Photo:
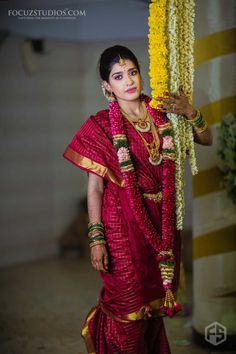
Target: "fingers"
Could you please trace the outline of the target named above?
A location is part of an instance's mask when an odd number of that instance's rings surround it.
[[[179,88],[180,95],[184,95],[183,85],[180,85]]]
[[[175,102],[177,98],[175,98],[171,96],[170,98],[160,97],[156,97],[155,100],[168,103],[168,104],[175,103]]]
[[[105,247],[97,246],[94,246],[94,248],[91,253],[91,261],[93,268],[97,271],[107,272],[108,270],[108,255]],[[98,248],[96,249],[95,249],[96,247]]]
[[[173,98],[177,98],[178,96],[178,95],[171,92],[163,92],[163,96],[172,97]]]
[[[178,114],[179,112],[179,110],[176,104],[174,103],[170,103],[172,104],[158,104],[157,106],[159,111],[166,113],[174,113]]]
[[[155,100],[160,101],[166,102],[168,103],[172,103],[176,101],[174,100],[178,100],[181,96],[186,96],[183,88],[183,85],[180,85],[179,88],[179,95],[175,94],[171,92],[163,92],[163,97],[156,97]]]
[[[93,267],[96,271],[100,271],[105,272],[108,270],[104,267],[103,262],[103,260],[101,259],[99,260],[93,261],[91,262]]]
[[[162,112],[165,113],[173,113],[181,115],[185,114],[188,108],[189,104],[188,99],[186,95],[183,90],[182,84],[179,88],[180,95],[178,96],[174,94],[168,92],[164,92],[162,95],[166,97],[159,97],[155,98],[155,100],[160,102],[161,103],[157,105],[157,109]]]

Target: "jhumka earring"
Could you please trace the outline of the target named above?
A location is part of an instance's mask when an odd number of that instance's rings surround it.
[[[111,92],[110,94],[109,90],[108,92],[104,85],[102,82],[101,86],[103,94],[109,102],[113,101],[117,100],[116,99],[113,93]]]

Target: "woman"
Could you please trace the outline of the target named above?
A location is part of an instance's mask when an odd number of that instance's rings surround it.
[[[210,145],[212,141],[211,134],[199,111],[194,108],[180,89],[180,96],[165,93],[165,98],[157,98],[161,103],[158,110],[150,109],[148,97],[141,94],[142,86],[139,64],[133,53],[123,46],[115,46],[107,49],[102,53],[100,60],[100,73],[103,91],[109,101],[109,110],[103,110],[88,119],[77,132],[64,153],[64,157],[79,167],[89,172],[87,197],[89,220],[89,240],[92,266],[99,272],[104,286],[100,292],[99,303],[88,315],[82,331],[87,347],[88,353],[109,354],[121,353],[132,354],[170,353],[162,318],[165,313],[171,316],[180,309],[173,299],[178,286],[180,256],[180,236],[175,227],[174,188],[174,175],[175,167],[174,158],[173,133],[172,128],[166,117],[166,113],[173,112],[184,115],[195,130],[195,140],[202,145]]]

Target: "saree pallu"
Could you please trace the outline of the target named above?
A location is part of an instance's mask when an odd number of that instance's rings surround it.
[[[119,168],[116,152],[113,146],[109,120],[108,110],[104,110],[89,118],[77,132],[64,153],[64,157],[79,167],[89,172],[95,173],[104,178],[104,189],[102,205],[102,221],[104,225],[109,259],[108,273],[100,273],[103,284],[99,298],[99,304],[91,310],[88,315],[82,330],[82,335],[86,342],[88,353],[105,354],[166,354],[170,352],[162,318],[158,312],[165,293],[163,287],[160,273],[153,249],[144,238],[128,200]],[[125,129],[128,140],[133,163],[136,171],[139,187],[149,216],[159,235],[161,235],[162,213],[162,164],[153,167],[148,160],[148,153],[140,137],[128,121],[124,120]],[[173,291],[177,292],[179,274],[180,254],[180,234],[176,231],[173,248],[176,262],[175,275],[173,282]],[[152,138],[151,133],[144,133],[146,140],[150,142]],[[162,142],[160,135],[160,150]]]

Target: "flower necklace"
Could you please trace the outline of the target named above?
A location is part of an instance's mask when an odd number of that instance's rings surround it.
[[[144,112],[144,116],[141,118],[139,118],[137,122],[135,122],[133,121],[131,116],[126,112],[120,108],[120,109],[122,113],[133,125],[137,131],[142,132],[149,132],[151,128],[151,125],[148,119],[148,116],[146,107],[144,103],[142,101],[142,104]]]
[[[140,100],[144,101],[148,114],[152,117],[154,122],[158,127],[163,139],[162,155],[163,159],[163,190],[162,213],[162,237],[160,237],[150,219],[143,203],[142,195],[138,186],[136,173],[130,155],[127,137],[125,133],[122,116],[120,110],[118,102],[114,101],[109,103],[109,116],[110,120],[114,146],[117,152],[118,160],[120,168],[125,184],[126,192],[132,208],[135,212],[135,218],[143,233],[146,240],[152,247],[156,253],[156,258],[159,264],[163,285],[165,292],[165,298],[159,312],[166,314],[171,317],[181,309],[180,305],[176,303],[171,289],[174,276],[175,263],[173,249],[175,226],[175,154],[173,142],[173,131],[170,123],[166,121],[163,115],[149,106],[149,97],[142,95]]]

